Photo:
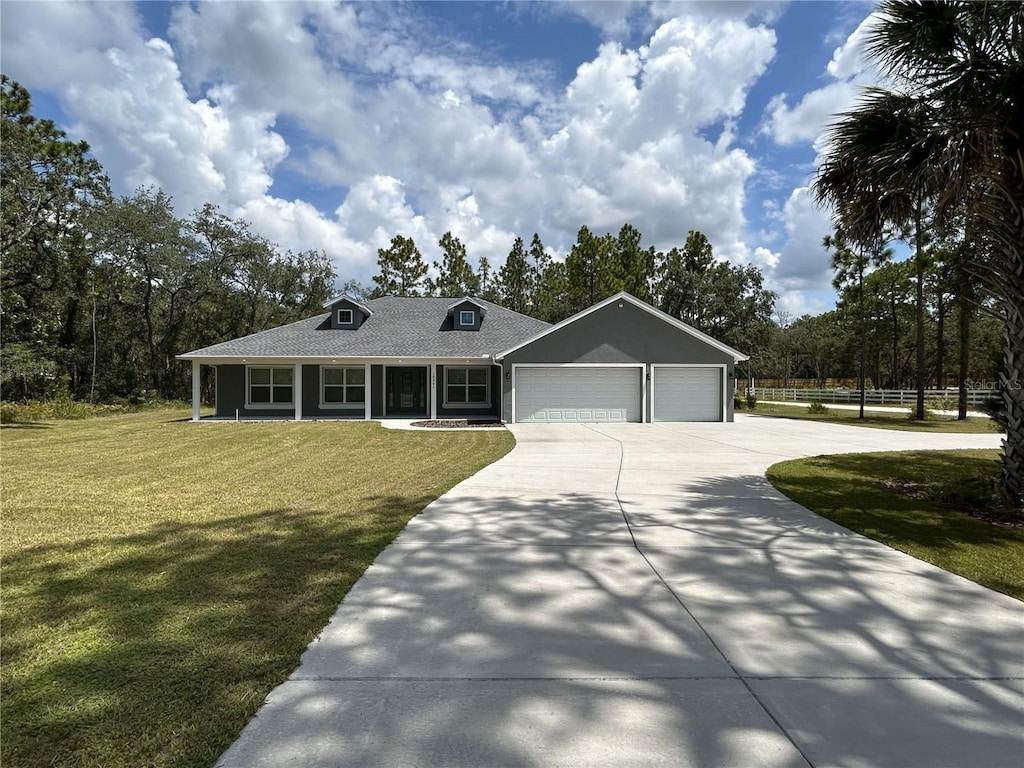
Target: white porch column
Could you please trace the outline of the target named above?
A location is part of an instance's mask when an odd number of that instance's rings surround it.
[[[430,420],[437,420],[437,365],[432,363],[429,367],[429,376],[430,380],[429,391],[430,404],[429,413]]]
[[[368,362],[364,367],[364,392],[365,404],[364,417],[368,422],[372,417],[371,370],[371,366]]]
[[[301,421],[302,417],[302,363],[294,364],[293,385],[294,417],[294,421]]]
[[[196,422],[200,420],[201,388],[200,365],[199,361],[193,359],[192,364],[192,421]]]

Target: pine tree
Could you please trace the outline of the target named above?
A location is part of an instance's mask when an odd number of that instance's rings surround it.
[[[384,296],[419,296],[428,267],[413,240],[400,235],[395,235],[387,249],[378,249],[378,262],[379,274],[372,278],[376,285],[371,294],[372,299]]]
[[[498,293],[500,304],[517,312],[524,313],[528,312],[536,285],[536,268],[529,264],[523,239],[517,236],[505,263],[498,273]],[[539,244],[539,238],[535,233],[534,242]],[[542,245],[539,253],[544,254]]]
[[[449,297],[476,296],[480,290],[480,280],[468,263],[465,246],[449,231],[440,238],[439,245],[444,253],[441,263],[433,262],[433,266],[438,270],[438,277],[429,282],[433,293],[438,296]]]

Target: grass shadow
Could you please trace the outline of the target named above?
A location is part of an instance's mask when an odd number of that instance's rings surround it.
[[[963,486],[972,479],[998,473],[997,451],[917,451],[894,453],[847,454],[799,459],[774,465],[768,471],[768,479],[787,496],[811,510],[850,529],[1007,594],[1024,600],[1024,530],[999,526],[960,512],[956,507],[930,499],[931,489]]]
[[[430,497],[390,497],[368,504],[357,522],[328,511],[269,510],[196,525],[166,522],[118,540],[86,539],[71,545],[30,547],[4,558],[5,610],[3,653],[5,666],[19,673],[4,681],[3,764],[12,766],[47,765],[80,766],[117,765],[210,766],[254,712],[266,694],[290,672],[300,654],[354,582],[406,521],[430,501]],[[39,626],[57,629],[60,646],[49,648],[39,642]],[[153,724],[173,724],[174,738]]]

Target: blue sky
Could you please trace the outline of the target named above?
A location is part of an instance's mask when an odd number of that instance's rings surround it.
[[[806,193],[829,116],[852,106],[859,88],[878,79],[856,53],[873,5],[861,2],[531,2],[325,3],[319,2],[77,3],[4,1],[0,6],[0,67],[33,93],[35,114],[52,118],[73,137],[88,140],[120,194],[153,184],[171,194],[180,216],[210,201],[289,250],[322,249],[332,258],[340,279],[369,283],[378,250],[396,234],[413,237],[428,260],[440,257],[436,240],[449,229],[466,243],[470,257],[501,265],[516,235],[528,240],[535,231],[557,259],[565,255],[583,224],[601,233],[632,223],[659,249],[682,245],[690,228],[706,233],[720,258],[760,266],[788,316],[828,310],[834,301],[822,238],[829,230],[829,212],[815,208]]]

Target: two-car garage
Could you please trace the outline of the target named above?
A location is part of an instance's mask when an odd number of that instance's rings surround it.
[[[723,379],[726,366],[648,365],[641,364],[601,365],[578,364],[574,365],[526,365],[513,367],[514,422],[615,422],[668,421],[725,421],[727,415],[723,405]]]
[[[740,352],[628,294],[620,292],[493,357],[503,367],[502,418],[511,422],[725,422],[733,420],[730,386],[734,381],[734,365],[747,357]]]
[[[530,422],[640,422],[642,414],[642,369],[636,366],[605,367],[601,366],[525,366],[515,368],[514,398],[515,402],[515,421]]]

